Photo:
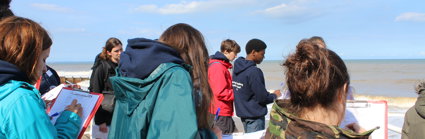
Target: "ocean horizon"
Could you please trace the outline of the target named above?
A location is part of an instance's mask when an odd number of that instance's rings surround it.
[[[355,94],[378,96],[401,97],[416,97],[416,93],[414,91],[415,84],[421,80],[425,80],[425,74],[423,74],[423,69],[425,69],[425,59],[347,59],[345,60],[350,76],[350,84],[355,90]],[[257,66],[263,70],[267,89],[275,90],[282,88],[280,87],[285,84],[284,70],[282,66],[283,60],[266,60]],[[60,76],[71,77],[89,77],[91,74],[91,68],[94,62],[86,61],[79,62],[48,62],[48,65],[55,69],[59,74]]]

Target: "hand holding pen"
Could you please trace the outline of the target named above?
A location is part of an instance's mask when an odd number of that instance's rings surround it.
[[[82,115],[82,111],[83,111],[81,106],[82,105],[78,103],[77,105],[77,101],[78,100],[74,99],[71,104],[67,106],[65,110],[67,110],[73,112],[77,114],[81,117]]]

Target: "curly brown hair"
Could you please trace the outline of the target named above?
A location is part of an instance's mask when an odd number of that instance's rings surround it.
[[[286,71],[285,71],[288,88],[291,93],[291,99],[292,109],[296,113],[305,108],[311,108],[319,105],[325,108],[331,108],[338,96],[345,84],[349,85],[350,78],[346,66],[341,58],[333,51],[325,48],[322,48],[309,40],[301,40],[296,48],[296,52],[289,55],[283,65]],[[346,96],[346,92],[344,92],[343,96]]]

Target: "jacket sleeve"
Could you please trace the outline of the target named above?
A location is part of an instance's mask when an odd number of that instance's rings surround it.
[[[174,71],[169,75],[165,75],[164,83],[160,87],[155,105],[152,114],[152,118],[149,125],[147,138],[156,138],[160,139],[177,138],[194,138],[197,133],[197,125],[195,107],[194,102],[192,96],[192,85],[189,73],[183,69]]]
[[[410,124],[409,121],[409,114],[412,112],[409,112],[415,109],[411,108],[406,112],[406,113],[404,117],[404,123],[402,129],[402,134],[401,138],[404,139],[408,139],[410,125],[408,124]]]
[[[265,87],[265,83],[263,74],[261,70],[257,68],[253,70],[251,75],[250,76],[249,81],[249,85],[251,89],[254,93],[254,97],[256,101],[260,103],[262,105],[266,105],[271,103],[277,98],[275,94],[272,94],[267,91]]]
[[[92,75],[90,81],[90,86],[91,90],[90,90],[91,92],[102,93],[102,89],[104,88],[104,79],[107,78],[103,76],[105,76],[104,72],[106,72],[106,69],[103,68],[102,63],[93,71],[92,70]]]
[[[9,113],[7,120],[9,120],[8,124],[9,123],[7,131],[9,131],[8,138],[54,138],[69,138],[73,139],[77,138],[79,129],[81,122],[80,118],[77,116],[71,117],[67,117],[66,113],[61,115],[60,120],[56,127],[52,125],[49,117],[46,113],[41,99],[33,95],[29,94],[25,94],[14,103],[13,107]]]
[[[215,96],[216,96],[218,100],[227,101],[232,101],[234,100],[233,89],[232,87],[228,87],[227,80],[232,80],[226,78],[226,72],[230,72],[225,68],[221,68],[217,66],[219,66],[219,64],[214,64],[210,66],[208,70],[208,77],[210,86],[214,95]]]
[[[81,125],[81,120],[79,116],[75,113],[70,111],[63,111],[56,121],[55,127],[56,127],[58,135],[58,138],[76,138],[73,133],[77,132],[76,136],[78,137],[78,135]]]

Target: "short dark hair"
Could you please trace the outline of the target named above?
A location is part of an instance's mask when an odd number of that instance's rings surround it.
[[[264,50],[268,47],[267,46],[262,40],[254,38],[255,39],[252,39],[249,41],[248,42],[246,45],[245,50],[246,50],[246,54],[250,54],[253,50],[257,52],[262,51],[260,50]]]
[[[4,19],[5,18],[10,16],[14,16],[13,12],[9,9],[9,7],[11,0],[4,0],[4,1],[2,0],[0,3],[0,20]]]
[[[225,39],[227,40],[222,41],[220,51],[223,52],[232,52],[239,53],[240,51],[240,47],[236,41],[229,39]]]

